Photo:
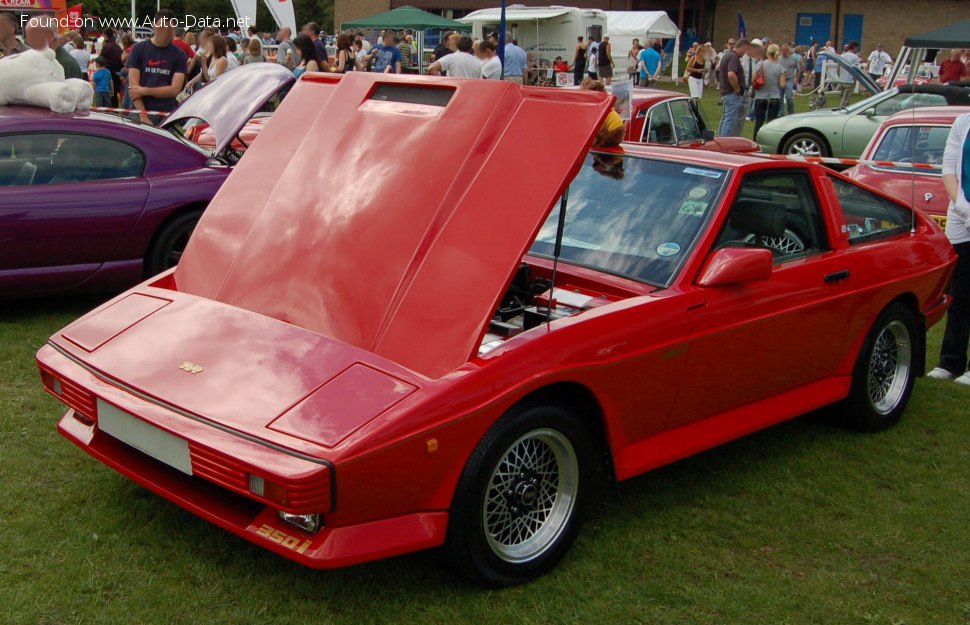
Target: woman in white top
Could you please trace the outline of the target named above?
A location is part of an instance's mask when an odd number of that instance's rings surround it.
[[[207,42],[207,56],[210,59],[208,65],[202,64],[202,73],[206,81],[214,80],[229,69],[229,62],[227,58],[227,50],[225,38],[220,35],[212,35]]]
[[[635,84],[639,73],[637,68],[638,67],[640,48],[640,40],[637,38],[633,39],[631,48],[628,52],[627,59],[627,68],[628,78]]]
[[[942,179],[950,200],[947,213],[946,234],[958,254],[958,260],[948,288],[953,301],[948,311],[940,357],[939,365],[927,375],[932,378],[946,380],[955,378],[956,383],[970,386],[970,372],[968,368],[968,348],[970,344],[970,112],[956,118],[949,134],[943,156]]]

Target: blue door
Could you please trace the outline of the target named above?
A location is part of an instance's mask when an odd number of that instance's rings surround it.
[[[846,14],[843,19],[842,38],[843,45],[852,41],[859,42],[861,51],[863,20],[863,14]]]
[[[796,45],[810,45],[814,41],[819,41],[821,46],[831,37],[832,21],[832,13],[798,13],[796,19]]]

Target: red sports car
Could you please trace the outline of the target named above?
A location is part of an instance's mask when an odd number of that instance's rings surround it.
[[[708,127],[697,106],[692,99],[680,93],[654,89],[636,89],[632,93],[632,119],[627,126],[626,141],[665,145],[672,145],[724,152],[745,153],[756,153],[761,151],[760,145],[751,140],[740,137],[716,137],[714,130]]]
[[[903,163],[899,165],[887,165],[861,164],[843,172],[850,178],[877,188],[906,203],[913,203],[928,214],[945,228],[949,198],[943,185],[941,169],[927,169],[907,167],[904,163],[914,163],[941,166],[946,141],[953,123],[958,116],[970,112],[970,107],[954,106],[944,106],[909,110],[895,114],[883,122],[861,156],[862,160]]]
[[[588,492],[600,474],[622,480],[828,404],[841,403],[846,424],[861,430],[880,430],[899,420],[923,366],[925,330],[943,317],[955,253],[937,226],[899,202],[816,165],[702,151],[630,144],[614,151],[588,151],[612,101],[603,93],[525,88],[505,82],[358,73],[303,76],[205,212],[178,266],[105,304],[52,336],[37,355],[44,387],[69,407],[58,426],[64,436],[102,462],[171,501],[248,540],[311,567],[341,566],[444,545],[456,567],[478,583],[502,586],[528,581],[553,567],[576,538]]]

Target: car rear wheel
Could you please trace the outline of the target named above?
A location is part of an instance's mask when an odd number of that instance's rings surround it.
[[[887,429],[898,421],[907,405],[914,385],[919,344],[917,331],[913,313],[902,304],[893,304],[880,314],[868,334],[860,352],[854,371],[852,385],[849,396],[842,406],[841,420],[844,425],[858,431],[872,432]]]
[[[793,135],[786,140],[782,148],[781,153],[789,155],[815,157],[826,157],[830,155],[827,146],[821,136],[813,132],[801,132]]]
[[[451,510],[446,548],[453,566],[468,579],[480,585],[502,587],[528,582],[552,569],[567,552],[578,534],[581,523],[581,509],[587,495],[593,455],[589,434],[579,418],[571,412],[557,405],[525,404],[511,410],[490,429],[469,458],[458,485]]]
[[[152,276],[177,265],[192,233],[203,212],[197,210],[183,213],[178,215],[166,223],[160,228],[155,237],[146,259],[146,276]]]

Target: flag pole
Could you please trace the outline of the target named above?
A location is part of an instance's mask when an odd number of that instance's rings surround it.
[[[498,48],[497,52],[503,69],[502,72],[502,76],[504,79],[504,59],[506,40],[506,0],[501,0],[500,21],[498,37]]]

